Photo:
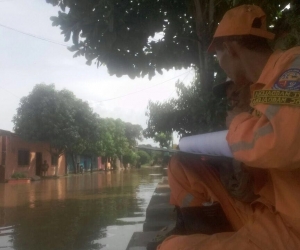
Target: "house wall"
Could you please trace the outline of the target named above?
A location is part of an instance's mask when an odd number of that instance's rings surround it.
[[[101,161],[104,160],[100,157],[97,157],[97,159],[98,165],[97,163],[98,167],[98,170],[105,170],[105,164]]]
[[[51,166],[51,155],[49,151],[50,147],[49,143],[41,142],[28,142],[23,140],[19,137],[15,135],[2,135],[0,138],[0,145],[2,142],[2,137],[5,136],[6,138],[6,148],[5,171],[5,179],[9,179],[13,173],[17,172],[21,172],[25,173],[28,177],[32,177],[37,175],[36,170],[36,153],[39,152],[42,154],[42,161],[47,160],[49,167],[47,175],[50,176],[55,174],[55,166]],[[29,164],[22,166],[18,165],[18,150],[27,150],[30,152],[29,159]],[[64,175],[65,173],[66,160],[64,154],[58,158],[58,171],[57,175]],[[0,163],[2,157],[0,153]],[[1,144],[0,150],[3,148]]]
[[[77,155],[76,163],[83,167],[84,171],[91,171],[91,166],[93,171],[104,169],[104,165],[102,164],[101,157],[93,157],[81,155]],[[71,153],[67,153],[66,155],[67,159],[67,173],[75,173],[75,169]]]

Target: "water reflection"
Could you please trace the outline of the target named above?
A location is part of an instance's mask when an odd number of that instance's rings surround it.
[[[137,169],[114,172],[103,172],[65,177],[54,180],[45,180],[28,184],[0,184],[0,249],[27,250],[53,249],[58,250],[83,250],[102,249],[125,250],[133,231],[142,231],[142,225],[144,221],[146,209],[157,183],[161,180],[163,170],[156,168]]]

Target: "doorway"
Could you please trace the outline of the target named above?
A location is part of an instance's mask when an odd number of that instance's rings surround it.
[[[41,173],[42,162],[43,164],[42,159],[42,153],[40,152],[36,152],[36,175],[41,176],[42,172]]]
[[[1,165],[0,166],[0,183],[4,183],[5,181],[5,166]]]

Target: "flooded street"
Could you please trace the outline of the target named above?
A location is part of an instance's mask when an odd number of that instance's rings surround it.
[[[162,179],[164,172],[163,168],[144,168],[117,171],[88,173],[81,175],[72,175],[55,179],[42,180],[25,184],[0,184],[0,249],[27,250],[87,250],[98,249],[125,250],[133,232],[142,230],[146,209],[157,183]]]

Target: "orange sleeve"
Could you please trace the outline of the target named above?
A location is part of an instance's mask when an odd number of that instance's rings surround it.
[[[279,93],[297,98],[284,98],[287,100],[274,103],[271,99],[255,99],[255,92],[252,100],[259,100],[255,103],[252,103],[257,111],[262,115],[258,116],[247,113],[243,113],[235,117],[230,126],[227,136],[227,140],[234,157],[249,166],[268,169],[272,168],[289,170],[293,169],[300,168],[300,47],[296,47],[288,51],[275,53],[271,57],[256,84],[253,85],[253,90],[258,87],[259,92],[266,91],[281,92]],[[290,100],[293,99],[294,103]]]
[[[263,114],[260,118],[247,113],[243,113],[237,116],[232,122],[227,136],[227,140],[235,158],[249,166],[261,168],[267,168],[294,169],[300,167],[300,107],[287,106],[283,105],[273,105],[259,104],[256,108]]]

